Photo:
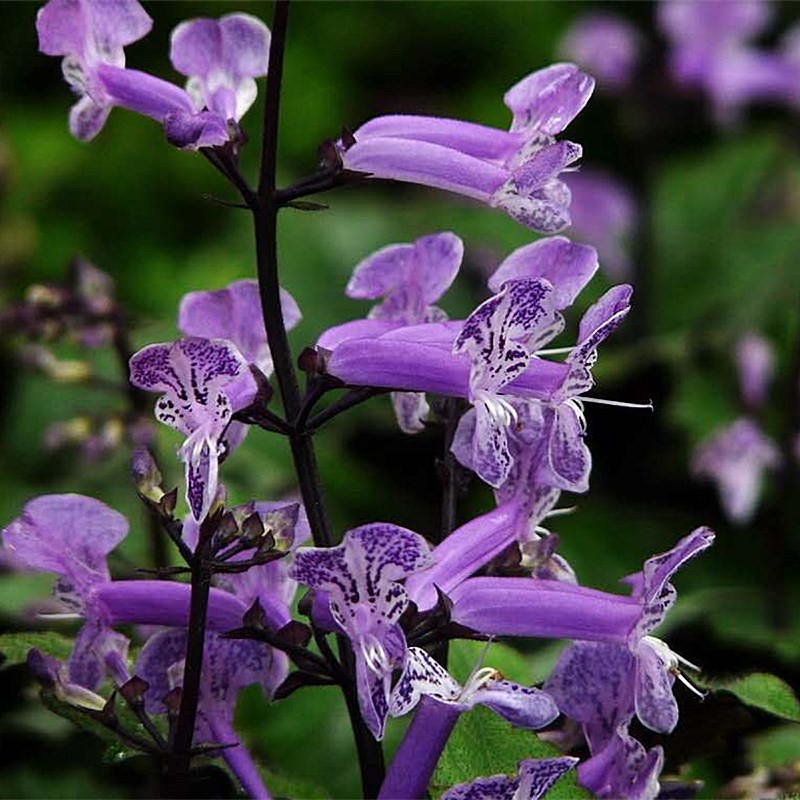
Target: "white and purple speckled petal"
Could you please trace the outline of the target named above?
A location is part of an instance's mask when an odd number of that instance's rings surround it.
[[[670,664],[665,662],[657,650],[645,638],[639,644],[636,650],[635,705],[637,717],[646,727],[660,733],[671,733],[677,724],[679,715],[677,702],[674,697],[672,689],[675,678],[670,669]]]
[[[442,795],[442,800],[541,800],[558,780],[578,763],[578,758],[565,756],[551,759],[527,759],[519,762],[519,771],[516,777],[501,775],[479,778],[471,783],[455,786]]]
[[[559,711],[553,699],[545,692],[533,687],[528,687],[506,680],[493,680],[473,693],[471,700],[475,703],[487,706],[504,719],[516,727],[532,730],[537,730],[549,724],[558,717]]]
[[[594,363],[597,347],[622,324],[630,309],[630,300],[634,289],[626,283],[613,287],[606,292],[584,313],[579,326],[578,344],[568,358],[569,362],[590,366]]]
[[[420,432],[426,428],[425,423],[430,411],[430,407],[424,393],[408,392],[395,392],[390,395],[399,427],[405,433],[412,434]]]
[[[489,485],[495,488],[501,487],[508,477],[514,460],[509,447],[506,421],[493,414],[486,402],[477,401],[475,405],[475,426],[472,444],[471,467],[478,476]]]
[[[560,711],[583,726],[593,752],[605,746],[620,723],[630,718],[634,712],[634,691],[636,675],[636,660],[625,645],[612,643],[577,641],[567,647],[561,654],[543,688],[556,702]]]
[[[425,651],[417,647],[409,647],[404,670],[391,695],[390,714],[395,717],[403,716],[415,708],[423,696],[429,696],[440,702],[449,703],[456,703],[462,688],[444,668]]]
[[[571,404],[563,403],[550,410],[554,417],[550,433],[546,465],[554,486],[571,492],[580,493],[587,491],[589,487],[589,477],[591,470],[591,454],[585,443],[585,432],[575,409]]]

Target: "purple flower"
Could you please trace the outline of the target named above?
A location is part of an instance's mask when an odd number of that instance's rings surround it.
[[[220,146],[230,141],[229,120],[238,121],[254,99],[255,87],[252,77],[265,72],[268,34],[262,23],[246,15],[230,15],[217,22],[210,20],[189,21],[178,27],[173,42],[173,62],[179,71],[188,70],[192,95],[171,83],[143,72],[126,69],[123,47],[143,37],[150,29],[152,21],[136,0],[50,0],[37,16],[40,51],[48,55],[62,55],[64,77],[80,98],[70,113],[70,130],[77,139],[90,140],[101,130],[112,107],[119,106],[150,117],[163,124],[169,142],[184,149]]]
[[[508,431],[517,421],[517,410],[500,392],[526,370],[536,350],[563,330],[564,320],[557,310],[558,306],[552,284],[541,278],[506,280],[501,291],[480,305],[465,322],[453,344],[453,354],[467,354],[471,361],[468,397],[474,408],[474,428],[471,459],[473,469],[489,486],[500,487],[508,477],[513,461],[508,442]]]
[[[477,779],[471,783],[454,786],[443,794],[441,800],[540,800],[560,778],[576,765],[579,759],[571,757],[562,757],[549,759],[528,759],[520,761],[517,776],[498,775]]]
[[[757,0],[712,0],[697,3],[690,0],[662,0],[659,6],[658,23],[671,44],[670,64],[675,79],[685,85],[704,89],[711,96],[717,118],[724,124],[735,120],[740,107],[754,100],[783,99],[796,91],[796,72],[781,54],[757,50],[748,41],[760,34],[769,23],[772,15],[768,3]]]
[[[234,282],[223,289],[212,291],[193,291],[183,296],[179,307],[178,328],[186,336],[229,340],[236,346],[245,361],[256,366],[268,377],[272,374],[273,368],[265,330],[257,281],[252,278]],[[285,290],[281,288],[281,306],[286,329],[291,330],[302,318],[302,314],[293,297]]]
[[[393,760],[379,794],[384,800],[422,797],[433,773],[435,766],[460,715],[477,705],[485,705],[515,726],[533,730],[543,727],[558,717],[558,710],[549,696],[539,690],[507,681],[493,668],[476,669],[462,688],[445,669],[422,649],[411,646],[408,651],[405,668],[392,693],[390,711],[393,716],[401,716],[420,705]]]
[[[266,75],[269,61],[270,31],[261,20],[248,14],[236,13],[223,16],[219,19],[199,18],[186,21],[178,25],[171,34],[170,60],[177,71],[189,78],[186,88],[198,111],[209,110],[224,120],[239,121],[254,103],[257,93],[255,78]]]
[[[58,577],[53,591],[59,606],[67,617],[84,616],[88,619],[76,638],[72,654],[67,665],[65,680],[93,691],[99,688],[106,673],[105,655],[111,650],[125,649],[127,640],[115,633],[101,616],[94,613],[94,593],[97,586],[110,580],[106,557],[128,533],[128,522],[123,516],[95,499],[73,494],[40,496],[26,503],[21,516],[10,523],[2,532],[3,548],[15,568],[55,573]]]
[[[612,281],[624,280],[630,276],[632,269],[630,249],[637,220],[637,212],[634,198],[629,188],[617,178],[601,170],[584,168],[565,176],[564,180],[571,192],[572,198],[570,209],[571,220],[570,233],[578,240],[592,243],[598,250],[602,270]]]
[[[233,715],[237,698],[241,690],[250,684],[260,684],[266,696],[271,697],[275,689],[286,676],[284,659],[276,659],[276,653],[263,643],[244,639],[226,639],[208,631],[206,638],[194,738],[194,744],[205,743],[228,745],[219,752],[240,781],[248,796],[267,800],[270,796],[263,784],[258,769],[237,737],[233,727]],[[149,684],[144,696],[146,710],[153,714],[166,713],[163,700],[171,690],[182,685],[187,635],[185,629],[168,629],[155,634],[144,645],[136,661],[135,674]]]
[[[615,90],[625,88],[631,81],[639,59],[642,41],[641,36],[634,26],[621,16],[606,12],[583,14],[570,26],[560,44],[560,52],[568,59],[578,64],[592,75],[599,83],[601,89]]]
[[[62,67],[65,79],[80,98],[70,113],[70,131],[79,139],[92,139],[103,126],[114,101],[108,94],[96,74],[98,67],[104,64],[119,68],[125,65],[124,46],[143,38],[152,28],[152,20],[136,0],[120,0],[111,3],[98,0],[51,0],[38,12],[36,22],[40,51],[47,55],[64,56]]]
[[[558,64],[527,76],[506,93],[504,100],[514,115],[510,133],[467,122],[433,117],[395,115],[377,118],[356,129],[352,141],[338,143],[343,167],[379,178],[412,182],[461,194],[502,209],[527,227],[544,232],[555,232],[569,223],[569,192],[558,176],[581,156],[580,146],[568,141],[556,142],[554,136],[561,132],[585,105],[594,87],[592,79],[570,64]]]
[[[681,540],[672,550],[646,560],[642,571],[624,580],[632,586],[632,597],[641,607],[640,617],[629,632],[624,643],[577,641],[564,650],[545,685],[545,690],[552,694],[562,712],[582,724],[593,753],[607,744],[621,724],[627,723],[635,714],[644,726],[657,732],[670,733],[678,722],[678,706],[671,690],[681,663],[696,668],[670,650],[666,644],[650,634],[663,620],[678,596],[670,581],[672,575],[687,562],[712,545],[714,536],[708,528],[699,528]]]
[[[492,668],[485,668],[475,671],[463,687],[436,661],[421,648],[411,647],[408,651],[405,667],[401,676],[391,695],[390,712],[393,717],[403,716],[416,707],[422,697],[427,696],[442,704],[448,705],[463,713],[478,705],[484,705],[515,726],[533,730],[546,726],[558,716],[558,709],[552,699],[543,691],[504,680],[499,672]]]
[[[692,472],[694,476],[713,480],[717,484],[723,509],[730,520],[738,524],[745,524],[752,518],[757,506],[762,486],[764,472],[779,466],[781,458],[778,448],[762,431],[757,423],[749,417],[741,417],[731,424],[717,431],[697,446],[692,461]]]
[[[217,490],[219,460],[228,452],[224,437],[233,412],[247,406],[254,395],[255,385],[246,363],[236,347],[228,341],[192,337],[175,342],[149,345],[136,353],[130,360],[130,380],[134,385],[145,390],[164,393],[156,403],[155,414],[157,419],[188,437],[178,452],[186,467],[186,498],[195,519],[200,520],[206,515],[215,498]]]
[[[376,523],[355,528],[347,533],[342,544],[333,548],[299,548],[289,575],[311,589],[327,592],[330,611],[336,623],[346,634],[353,644],[360,709],[365,723],[376,739],[382,739],[388,711],[392,672],[405,664],[407,647],[399,621],[410,600],[400,581],[427,566],[430,561],[429,547],[422,537],[406,529],[386,523]]]
[[[412,244],[389,245],[370,255],[356,266],[346,288],[347,296],[358,299],[376,299],[383,298],[383,302],[372,308],[369,318],[396,323],[400,326],[440,321],[447,318],[446,314],[434,304],[450,286],[459,270],[463,254],[463,243],[455,234],[444,232],[421,237]],[[414,433],[423,429],[429,409],[424,393],[397,392],[393,393],[392,400],[400,428],[407,433]]]
[[[647,751],[639,742],[629,735],[626,725],[621,725],[604,746],[577,767],[579,783],[592,792],[595,796],[612,800],[655,800],[660,791],[659,778],[663,766],[664,756],[662,748],[657,746]]]
[[[747,407],[752,410],[760,409],[766,403],[768,389],[774,373],[775,359],[774,351],[769,341],[759,334],[754,332],[750,332],[741,337],[736,346],[735,354],[740,384],[741,395]]]

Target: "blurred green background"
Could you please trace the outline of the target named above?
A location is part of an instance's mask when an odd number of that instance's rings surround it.
[[[608,169],[638,191],[645,220],[635,254],[643,290],[638,322],[606,345],[598,365],[598,397],[655,402],[655,413],[595,407],[587,413],[594,464],[591,492],[574,500],[579,509],[553,526],[582,583],[615,592],[618,579],[698,525],[709,524],[719,532],[716,547],[677,578],[681,599],[670,621],[670,645],[714,675],[766,669],[795,685],[800,681],[800,622],[798,618],[798,495],[773,482],[754,524],[737,529],[723,519],[712,487],[692,482],[687,468],[693,444],[738,414],[731,346],[739,335],[752,327],[766,333],[778,351],[779,373],[765,424],[776,439],[785,434],[794,383],[789,364],[800,333],[800,156],[797,145],[798,118],[785,108],[753,108],[736,129],[719,131],[697,99],[637,101],[598,93],[568,133],[584,146],[584,165]],[[171,149],[154,122],[117,109],[93,144],[76,143],[65,128],[70,99],[56,60],[37,54],[34,2],[0,7],[0,305],[20,299],[29,283],[63,280],[69,259],[80,253],[114,276],[119,298],[133,317],[135,346],[176,338],[176,305],[187,290],[217,288],[255,273],[249,215],[207,200],[205,195],[234,200],[233,192],[201,157]],[[318,143],[381,113],[429,113],[507,127],[502,92],[528,72],[554,61],[561,34],[577,15],[596,8],[611,9],[637,23],[659,53],[651,3],[475,2],[297,2],[292,9],[285,72],[279,171],[284,184],[313,171]],[[328,326],[366,314],[368,306],[344,298],[343,288],[354,264],[377,247],[451,229],[466,241],[466,264],[443,305],[452,316],[464,315],[482,298],[486,272],[532,235],[502,214],[441,194],[413,187],[374,184],[331,193],[325,213],[283,212],[280,233],[282,283],[297,299],[305,318],[290,336],[297,352]],[[0,523],[6,524],[33,494],[72,491],[94,495],[128,515],[133,528],[114,565],[127,572],[146,560],[145,523],[128,475],[126,451],[97,463],[83,463],[75,452],[49,453],[42,444],[43,431],[54,421],[121,405],[117,396],[84,387],[59,386],[20,367],[9,337],[0,348]],[[318,437],[319,457],[332,517],[339,532],[367,521],[386,518],[431,536],[438,526],[439,487],[434,464],[441,449],[441,429],[408,438],[397,432],[387,400],[379,398],[328,425]],[[101,761],[104,745],[41,708],[23,666],[1,670],[0,797],[149,796],[154,790],[146,763]],[[679,688],[682,722],[676,735],[664,740],[668,773],[705,780],[702,796],[717,796],[733,777],[748,774],[758,765],[800,761],[800,735],[758,712],[746,709],[726,694],[702,703]],[[317,688],[270,708],[252,691],[240,707],[241,728],[263,761],[279,772],[324,786],[335,797],[353,796],[357,783],[346,720],[334,693]],[[289,452],[283,440],[255,430],[222,473],[233,500],[278,498],[293,490]],[[151,36],[127,49],[128,65],[180,81],[167,61],[169,31],[184,18],[244,10],[270,20],[269,3],[162,2],[145,4],[156,22]],[[19,616],[50,582],[7,574],[0,577],[0,613],[6,628],[30,627],[36,621]],[[174,432],[160,430],[168,485],[180,480]],[[474,483],[459,512],[464,520],[492,506],[489,492]],[[543,670],[555,655],[548,644],[528,647],[531,669]],[[800,6],[777,4],[776,33],[798,19]],[[260,138],[259,103],[243,121],[252,143]],[[220,775],[209,771],[209,796],[230,791]],[[609,284],[598,275],[580,305],[595,299]],[[245,148],[243,170],[254,175],[258,147]],[[114,361],[99,352],[98,369],[114,379]],[[648,745],[661,738],[641,731]]]

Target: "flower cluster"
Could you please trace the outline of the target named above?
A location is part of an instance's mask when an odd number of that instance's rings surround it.
[[[183,297],[177,323],[183,338],[144,346],[129,359],[131,385],[156,395],[155,418],[185,437],[178,450],[188,515],[177,518],[178,490],[164,491],[152,456],[138,449],[132,465],[140,497],[187,564],[157,570],[163,579],[187,572],[192,581],[112,579],[106,559],[127,533],[126,519],[97,500],[77,495],[47,495],[31,500],[3,532],[4,557],[14,568],[54,573],[58,612],[84,621],[66,664],[34,650],[28,661],[44,686],[62,702],[93,713],[109,708],[102,689],[109,679],[135,708],[169,770],[196,754],[199,743],[221,754],[250,796],[269,798],[257,768],[233,729],[234,705],[242,688],[257,683],[269,699],[282,700],[307,685],[336,685],[344,693],[367,780],[376,778],[363,764],[383,764],[379,744],[392,717],[415,714],[388,770],[367,791],[382,798],[422,798],[458,718],[480,704],[523,730],[541,730],[563,715],[582,726],[590,757],[582,762],[572,754],[521,761],[516,775],[494,775],[449,788],[444,798],[539,799],[570,768],[597,797],[656,798],[663,757],[659,747],[647,751],[628,731],[634,718],[655,732],[670,733],[679,718],[672,686],[684,661],[652,634],[676,599],[673,573],[713,543],[713,532],[700,527],[626,579],[630,594],[607,593],[582,585],[544,524],[563,492],[586,493],[591,470],[584,403],[607,402],[591,396],[599,347],[623,323],[631,307],[632,286],[616,284],[584,308],[573,345],[547,348],[565,330],[568,311],[599,268],[597,250],[559,235],[536,239],[508,254],[488,280],[488,296],[464,319],[450,320],[437,304],[456,279],[465,250],[460,237],[448,230],[382,248],[356,265],[346,290],[349,297],[376,302],[367,317],[325,330],[301,360],[309,388],[301,397],[284,332],[300,320],[300,309],[277,281],[275,254],[263,250],[263,227],[274,223],[283,195],[274,189],[274,173],[251,190],[230,154],[243,143],[237,124],[255,99],[257,77],[266,74],[270,35],[263,22],[242,14],[183,22],[171,33],[172,66],[190,79],[184,89],[125,66],[123,48],[148,33],[152,21],[135,0],[50,0],[36,18],[41,51],[64,57],[64,75],[79,97],[70,117],[71,132],[83,140],[96,136],[114,105],[140,112],[163,123],[169,142],[187,149],[223,148],[205,155],[241,192],[257,229],[260,282],[241,280],[217,291],[194,291]],[[557,138],[586,105],[595,82],[572,63],[560,63],[531,73],[503,96],[513,118],[508,131],[437,117],[381,115],[322,150],[335,158],[321,167],[320,181],[347,172],[439,188],[479,200],[538,233],[554,234],[570,224],[569,172],[581,155],[581,145]],[[496,507],[456,528],[433,548],[425,536],[389,522],[368,522],[334,538],[327,526],[310,438],[337,403],[314,415],[314,406],[327,391],[349,389],[340,410],[369,393],[390,392],[400,429],[414,434],[433,421],[437,398],[458,398],[463,412],[453,425],[451,455],[494,490]],[[221,473],[252,424],[289,439],[303,502],[229,504]],[[440,647],[450,639],[498,636],[570,640],[543,688],[512,682],[491,667],[476,668],[463,685],[449,674]],[[120,626],[150,626],[133,664]],[[284,415],[270,409],[272,370],[277,374]],[[151,725],[151,714],[171,719],[169,742]],[[625,234],[622,222],[609,232],[612,243]],[[761,396],[750,380],[747,396]],[[294,606],[300,586],[308,593]]]

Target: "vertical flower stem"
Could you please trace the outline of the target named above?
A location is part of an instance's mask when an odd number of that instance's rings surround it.
[[[212,515],[204,520],[200,526],[199,539],[191,564],[191,591],[186,653],[179,711],[171,753],[167,760],[165,787],[169,796],[175,798],[186,798],[191,796],[188,779],[191,759],[191,751],[198,708],[202,670],[211,579],[210,556],[210,545],[218,516]]]
[[[290,0],[275,0],[265,102],[260,176],[256,195],[249,204],[254,218],[257,270],[260,296],[268,342],[286,418],[289,422],[297,419],[302,406],[302,399],[284,323],[280,299],[277,244],[277,217],[280,205],[276,187],[276,173],[281,85]],[[328,548],[333,542],[323,502],[321,484],[311,434],[302,427],[294,427],[289,436],[291,449],[301,495],[308,517],[315,545]],[[380,743],[376,742],[366,727],[359,711],[354,676],[354,661],[350,641],[340,635],[339,644],[341,657],[347,669],[349,680],[344,687],[348,710],[358,753],[364,790],[367,797],[375,797],[383,777],[383,755]]]

